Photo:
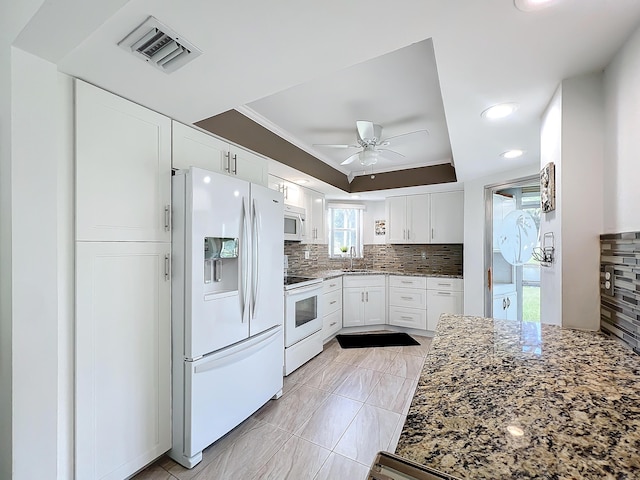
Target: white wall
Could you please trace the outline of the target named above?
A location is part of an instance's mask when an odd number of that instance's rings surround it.
[[[560,253],[562,260],[562,326],[568,328],[598,330],[600,321],[600,237],[603,227],[603,180],[604,124],[603,73],[595,73],[571,78],[562,82],[562,149],[561,158],[562,172],[560,185],[562,217],[562,249]]]
[[[637,210],[640,203],[640,189],[637,182],[640,176],[640,28],[638,28],[617,54],[605,71],[604,82],[605,108],[605,156],[604,183],[604,233],[617,233],[633,231],[640,231],[640,215]]]
[[[12,479],[14,449],[12,443],[13,424],[12,420],[13,400],[12,371],[13,301],[12,275],[13,269],[12,258],[12,225],[13,221],[12,208],[12,158],[11,154],[12,144],[11,134],[12,130],[11,110],[12,98],[11,78],[12,74],[11,53],[11,45],[24,26],[42,4],[44,0],[22,0],[18,2],[3,2],[0,18],[0,266],[0,439],[0,479]]]
[[[73,311],[72,136],[72,80],[58,72],[56,66],[18,49],[12,48],[12,170],[11,174],[12,196],[13,326],[13,479],[72,478],[73,359],[72,340]]]
[[[550,267],[541,267],[540,295],[541,299],[540,313],[541,319],[545,324],[562,325],[562,242],[561,219],[562,211],[560,206],[564,189],[558,188],[556,194],[556,210],[541,214],[540,235],[541,240],[545,233],[553,233],[555,241],[555,261]],[[561,151],[562,143],[562,87],[559,87],[552,98],[543,115],[541,129],[541,148],[540,167],[552,162],[555,166],[555,175],[556,183],[560,186],[562,177]]]
[[[512,170],[470,181],[464,183],[464,238],[463,261],[464,289],[464,314],[469,315],[485,316],[484,301],[486,285],[485,281],[486,277],[484,257],[485,241],[485,186],[506,183],[510,181],[524,178],[533,175],[537,175],[539,171],[537,163]]]
[[[375,235],[375,220],[386,220],[385,209],[385,201],[365,201],[366,209],[364,214],[364,218],[363,229],[364,227],[363,240],[364,244],[385,244],[385,235]]]

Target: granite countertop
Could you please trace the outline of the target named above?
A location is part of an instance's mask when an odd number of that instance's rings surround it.
[[[396,451],[398,455],[464,479],[640,479],[640,356],[600,333],[575,331],[538,323],[503,321],[477,317],[451,315],[442,317],[419,380]]]
[[[327,279],[345,275],[386,275],[409,276],[427,277],[446,278],[457,278],[462,279],[463,275],[453,275],[434,273],[423,273],[399,271],[380,270],[370,269],[356,269],[354,270],[330,270],[307,273],[307,275],[313,276],[319,278]]]

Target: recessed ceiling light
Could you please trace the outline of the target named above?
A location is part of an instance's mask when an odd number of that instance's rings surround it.
[[[501,103],[488,108],[481,113],[481,117],[491,120],[503,118],[509,116],[517,110],[519,106],[517,103]]]
[[[514,0],[514,4],[516,8],[524,12],[529,12],[545,8],[557,2],[559,0]]]
[[[516,149],[512,150],[506,151],[501,154],[501,156],[507,159],[514,159],[519,157],[523,155],[524,151]]]
[[[308,180],[304,179],[298,179],[300,180],[295,180],[294,183],[301,185],[309,183],[308,182]]]

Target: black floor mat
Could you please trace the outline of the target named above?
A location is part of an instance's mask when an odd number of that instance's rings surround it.
[[[350,348],[384,347],[387,346],[402,346],[419,345],[419,343],[409,335],[405,333],[368,333],[366,334],[341,334],[336,336],[336,338],[343,349]]]

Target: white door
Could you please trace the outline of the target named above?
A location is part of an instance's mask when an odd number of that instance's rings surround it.
[[[364,288],[345,288],[343,291],[343,326],[346,327],[364,325]]]
[[[171,119],[93,86],[76,80],[76,241],[171,241],[170,223],[171,151]]]
[[[376,287],[368,287],[365,289],[364,318],[364,324],[370,325],[377,324],[382,324],[386,323],[386,297],[385,293],[386,289],[383,285]]]
[[[459,244],[463,243],[463,232],[464,228],[463,213],[463,191],[456,191],[454,192],[444,192],[431,194],[431,229],[430,242],[440,244]]]
[[[417,243],[421,244],[429,242],[430,226],[430,194],[423,194],[421,195],[413,195],[407,196],[407,239],[406,243]]]
[[[185,357],[190,358],[201,356],[247,338],[249,334],[249,307],[251,260],[249,183],[221,174],[197,168],[191,168],[187,180],[187,212],[185,226],[187,238],[187,260],[185,297],[191,301],[185,308]],[[210,268],[209,264],[205,264],[205,238],[238,240],[238,258],[222,259],[219,265],[222,273],[218,281],[212,281],[205,268]]]
[[[387,228],[388,230],[386,242],[389,243],[407,243],[406,234],[406,199],[405,195],[400,197],[390,197],[386,199],[387,221]]]
[[[200,131],[196,129],[177,122],[173,120],[172,125],[173,150],[172,163],[174,169],[186,169],[192,166],[202,168],[210,171],[221,172],[226,163],[229,150],[229,144],[217,138]]]
[[[282,193],[271,190],[261,185],[251,184],[251,204],[250,208],[252,239],[251,282],[251,305],[250,336],[255,335],[283,322],[284,318],[283,289],[283,259],[282,254],[284,246],[284,202]]]
[[[170,380],[171,376],[170,309],[170,281],[168,269],[170,245],[165,243],[120,242],[78,242],[76,249],[76,376],[75,409],[76,479],[121,479],[129,476],[168,450],[171,444]]]

